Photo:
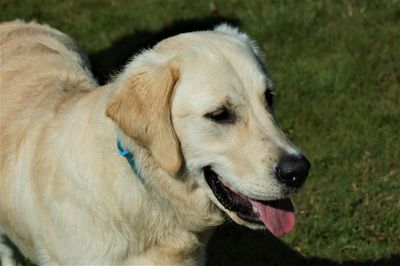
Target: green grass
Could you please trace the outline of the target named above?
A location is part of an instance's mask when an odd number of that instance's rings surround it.
[[[257,41],[266,58],[267,64],[277,87],[276,114],[282,127],[307,154],[313,165],[310,176],[303,190],[293,199],[299,216],[296,231],[281,242],[266,234],[260,234],[232,226],[226,226],[219,230],[209,250],[211,263],[217,265],[305,265],[328,265],[332,264],[357,265],[397,265],[400,260],[400,20],[400,0],[372,1],[264,1],[260,0],[248,1],[232,0],[211,2],[207,1],[131,1],[127,0],[93,1],[60,1],[40,0],[22,1],[0,0],[0,21],[22,18],[28,20],[33,19],[50,24],[72,36],[91,55],[96,73],[104,77],[128,58],[128,54],[153,42],[176,27],[189,30],[191,25],[201,25],[224,18],[237,23],[239,27]]]

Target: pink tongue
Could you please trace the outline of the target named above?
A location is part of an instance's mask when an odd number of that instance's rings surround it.
[[[261,218],[266,227],[276,236],[282,236],[291,232],[295,225],[295,220],[294,209],[290,199],[283,199],[285,200],[273,201],[266,203],[250,200],[251,204],[258,209]]]

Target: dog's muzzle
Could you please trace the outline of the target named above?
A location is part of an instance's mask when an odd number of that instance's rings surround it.
[[[221,179],[219,175],[208,166],[203,169],[205,179],[217,200],[227,210],[236,214],[239,218],[248,223],[261,225],[266,227],[270,232],[276,236],[281,236],[286,234],[293,230],[295,223],[294,209],[290,199],[288,198],[266,201],[250,198],[233,189]]]

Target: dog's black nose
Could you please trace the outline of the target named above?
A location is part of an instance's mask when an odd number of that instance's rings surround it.
[[[311,165],[307,158],[302,155],[299,156],[286,154],[281,157],[276,168],[276,176],[278,179],[280,181],[291,187],[299,188],[304,182],[308,174]]]

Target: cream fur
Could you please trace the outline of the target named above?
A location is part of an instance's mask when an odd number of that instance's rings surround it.
[[[269,174],[281,151],[298,152],[277,127],[262,98],[263,90],[272,83],[259,64],[258,52],[246,35],[227,25],[221,26],[214,31],[183,34],[163,41],[152,49],[136,56],[113,82],[101,87],[94,80],[84,55],[70,38],[58,31],[44,25],[15,21],[0,25],[1,66],[0,117],[1,136],[0,173],[0,227],[28,258],[41,265],[55,264],[128,265],[200,265],[204,263],[204,247],[211,229],[225,221],[228,215],[237,222],[255,228],[223,208],[215,198],[202,177],[201,168],[212,163],[231,186],[247,195],[265,199],[274,199],[283,196],[279,185]],[[203,115],[225,101],[229,101],[235,105],[243,120],[240,124],[228,130],[216,127]],[[134,152],[145,179],[144,185],[135,175],[126,160],[117,153],[115,141],[119,136],[123,145]],[[0,257],[6,261],[5,250],[0,247]]]

